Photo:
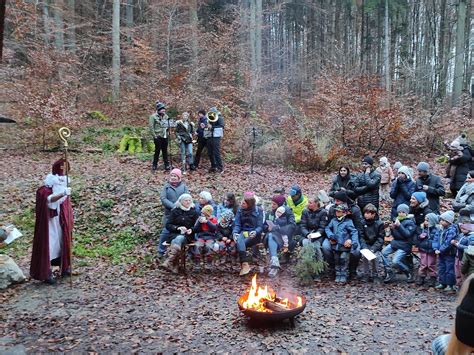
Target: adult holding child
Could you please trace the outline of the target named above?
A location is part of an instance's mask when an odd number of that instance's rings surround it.
[[[445,196],[445,189],[440,177],[430,172],[430,165],[426,162],[420,162],[417,166],[418,177],[416,180],[416,184],[415,191],[419,191],[425,193],[429,202],[429,206],[432,212],[439,214],[440,201],[440,197]]]
[[[362,161],[362,172],[357,176],[354,190],[357,195],[357,202],[361,210],[369,203],[373,204],[378,210],[379,206],[379,189],[381,178],[379,174],[373,166],[374,162],[372,157],[368,156],[365,156]]]

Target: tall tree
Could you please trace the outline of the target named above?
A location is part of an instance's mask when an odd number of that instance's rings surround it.
[[[460,96],[462,91],[464,74],[464,68],[465,40],[465,31],[466,9],[466,0],[458,0],[457,9],[456,37],[456,51],[454,71],[453,90],[453,103],[456,104],[458,99]]]
[[[119,99],[120,95],[120,56],[121,58],[120,51],[120,0],[113,0],[112,38],[113,55],[112,62],[112,100],[115,101]]]
[[[389,49],[390,45],[390,40],[389,36],[390,32],[389,25],[389,7],[388,0],[385,0],[385,5],[384,28],[384,37],[385,35],[384,44],[384,58],[385,66],[384,64],[385,74],[385,89],[389,92],[391,89],[391,82],[390,59],[390,53]]]
[[[2,62],[3,56],[3,51],[4,33],[5,16],[6,4],[6,0],[0,0],[0,62]]]

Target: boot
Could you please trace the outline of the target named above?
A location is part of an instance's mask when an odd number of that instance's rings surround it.
[[[56,284],[57,281],[52,272],[53,271],[49,271],[49,274],[47,279],[43,281],[45,282],[43,283],[49,284],[47,285],[52,285]]]
[[[170,247],[168,258],[163,262],[162,266],[173,273],[178,273],[178,265],[177,261],[180,255],[181,249],[178,245],[172,244]]]
[[[272,277],[276,277],[278,274],[278,273],[280,266],[280,264],[277,256],[272,256],[271,259],[270,266],[270,270],[268,276],[274,278]]]
[[[164,165],[164,170],[167,171],[171,170],[170,165],[170,163],[169,162],[165,162]]]
[[[241,270],[240,271],[239,276],[244,276],[248,274],[249,274],[250,270],[250,266],[248,262],[242,262],[241,266]]]
[[[446,285],[440,283],[440,285],[439,283],[436,287],[435,285],[435,289],[440,290],[442,290],[446,288]]]
[[[194,164],[190,164],[190,169],[191,171],[195,171],[196,170],[196,166]]]
[[[425,277],[423,276],[419,276],[419,277],[416,283],[417,286],[423,286],[423,285],[425,281]]]
[[[386,275],[384,281],[384,283],[389,283],[393,280],[394,276],[395,276],[393,271],[392,270],[387,268]]]
[[[435,287],[436,283],[436,279],[438,278],[434,277],[430,277],[427,283],[427,287]]]
[[[347,281],[347,274],[349,273],[345,272],[342,271],[340,274],[339,281],[341,283],[346,283]]]
[[[449,285],[447,286],[445,286],[447,287],[442,290],[445,292],[455,292],[455,288],[454,290],[453,286]]]
[[[406,271],[405,274],[407,277],[407,283],[412,283],[414,282],[414,278],[413,274],[409,271]]]

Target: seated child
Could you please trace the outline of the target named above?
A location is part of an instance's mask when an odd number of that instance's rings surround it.
[[[331,256],[334,260],[336,276],[335,281],[339,283],[343,283],[347,282],[349,262],[349,256],[351,249],[356,249],[358,246],[358,233],[351,219],[347,217],[349,210],[347,204],[343,203],[335,207],[335,211],[336,217],[331,220],[325,230],[326,235],[331,245]]]
[[[217,218],[212,216],[213,212],[213,207],[210,205],[206,205],[201,208],[201,215],[197,220],[194,228],[196,241],[195,244],[195,257],[198,259],[206,257],[208,261],[212,261],[215,251],[216,253],[219,249],[218,245],[215,247],[217,224]]]
[[[374,254],[382,250],[382,247],[384,242],[385,230],[384,223],[377,217],[377,209],[374,205],[369,203],[363,208],[364,216],[364,225],[363,234],[360,238],[361,249],[368,249]],[[373,282],[378,273],[376,265],[376,258],[370,261],[363,257],[362,258],[364,273],[363,280],[367,282]]]
[[[433,213],[429,213],[425,216],[425,220],[422,226],[421,232],[417,238],[417,246],[419,250],[420,258],[420,263],[418,271],[419,278],[416,285],[422,286],[424,284],[426,277],[430,277],[427,286],[430,287],[436,287],[437,271],[437,258],[435,250],[439,248],[439,244],[440,230],[437,225],[439,221],[438,215]]]
[[[405,257],[411,254],[414,237],[416,233],[416,226],[412,215],[408,215],[409,207],[405,204],[400,204],[397,208],[397,216],[394,222],[390,224],[391,234],[393,238],[389,245],[382,250],[382,258],[386,272],[386,276],[384,282],[388,283],[392,281],[395,275],[394,268],[403,272],[407,277],[407,282],[414,282],[413,276],[408,265],[405,262]],[[388,256],[393,253],[393,257],[391,263]]]
[[[237,255],[236,244],[233,238],[232,234],[234,218],[234,214],[231,210],[227,210],[222,212],[220,216],[220,220],[217,226],[216,239],[219,244],[219,252],[222,256],[226,255],[230,255],[234,256]]]

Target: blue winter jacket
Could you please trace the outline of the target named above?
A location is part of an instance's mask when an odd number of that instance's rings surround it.
[[[243,231],[256,231],[257,235],[262,233],[263,229],[263,211],[260,207],[256,207],[249,209],[245,209],[239,208],[235,217],[234,225],[233,234],[239,234]]]
[[[391,230],[391,234],[393,238],[390,244],[395,251],[399,249],[404,251],[407,253],[411,253],[415,235],[416,233],[416,225],[411,215],[401,221],[399,226]]]
[[[456,254],[457,249],[453,244],[452,246],[451,241],[456,239],[458,234],[457,226],[453,224],[446,228],[447,229],[442,229],[441,233],[440,234],[440,245],[439,249],[441,257],[442,256],[455,256]]]
[[[394,200],[392,206],[391,217],[393,221],[397,215],[397,207],[401,204],[405,204],[409,205],[409,203],[411,196],[415,190],[416,186],[415,182],[411,179],[406,179],[402,181],[398,178],[393,181],[391,186],[390,197]]]
[[[474,232],[472,232],[467,235],[461,233],[458,235],[457,256],[460,260],[462,260],[464,252],[468,247],[470,242],[470,240],[474,240]]]
[[[354,225],[353,221],[349,218],[346,217],[339,221],[337,218],[332,218],[328,226],[326,226],[325,231],[326,235],[329,240],[334,240],[338,243],[331,244],[332,249],[338,251],[350,251],[351,249],[357,249],[359,245],[358,232]],[[352,243],[351,248],[344,247],[344,243],[350,239]]]
[[[439,249],[439,242],[440,234],[441,230],[435,226],[436,227],[422,228],[420,233],[417,237],[417,242],[416,244],[419,250],[426,253],[434,254],[434,251]]]

